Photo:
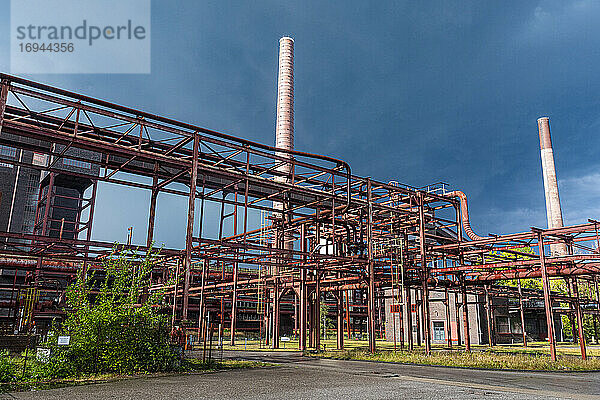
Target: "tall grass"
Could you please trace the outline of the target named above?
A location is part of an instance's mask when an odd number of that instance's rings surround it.
[[[373,354],[363,350],[356,350],[330,351],[315,354],[319,357],[353,360],[362,360],[392,362],[427,365],[457,367],[492,369],[525,370],[554,371],[579,371],[600,370],[600,358],[592,358],[585,361],[574,357],[561,357],[553,363],[547,355],[505,354],[497,354],[485,352],[435,352],[430,355],[415,351],[386,351]]]

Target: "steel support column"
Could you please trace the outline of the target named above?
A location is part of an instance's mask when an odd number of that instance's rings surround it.
[[[429,272],[427,264],[427,260],[425,236],[425,219],[424,214],[425,201],[423,193],[419,192],[418,201],[419,199],[419,239],[421,263],[422,283],[422,299],[423,331],[425,347],[425,351],[428,356],[431,352],[431,338],[430,319],[429,296],[428,286]]]
[[[521,280],[517,279],[518,286],[519,300],[519,309],[522,328],[523,343],[523,347],[527,348],[527,342],[526,327],[524,313],[523,298],[521,284]]]
[[[318,270],[315,270],[316,280],[315,298],[314,305],[314,315],[313,319],[314,335],[314,345],[316,349],[320,351],[320,347],[321,341],[320,342],[321,334],[321,293],[320,274]]]
[[[489,289],[489,285],[485,285],[485,290],[486,312],[486,316],[488,335],[488,346],[490,347],[494,346],[494,334],[493,315],[492,302],[490,296]]]
[[[180,266],[181,262],[180,259],[176,259],[176,268],[174,285],[173,300],[172,308],[171,329],[175,328],[174,327],[176,318],[177,300],[178,286],[179,282]]]
[[[399,309],[399,323],[400,343],[400,347],[402,351],[404,348],[404,313],[402,305]],[[394,323],[394,330],[395,328],[395,321]]]
[[[233,346],[235,345],[235,335],[237,312],[238,290],[238,263],[235,261],[233,269],[233,290],[231,310],[230,325],[230,345]]]
[[[308,319],[308,343],[307,347],[309,348],[313,348],[314,346],[314,294],[310,293],[308,297],[308,315],[307,313]]]
[[[368,283],[369,287],[368,292],[368,304],[369,350],[371,353],[375,353],[376,349],[375,332],[375,278],[373,254],[373,221],[372,186],[371,179],[367,177],[367,196],[368,210],[367,233],[368,265]]]
[[[274,297],[273,302],[273,334],[272,349],[279,349],[280,333],[279,335],[280,329],[280,294],[279,285],[276,278],[273,293]]]
[[[597,275],[593,277],[594,283],[594,288],[596,304],[597,314],[593,316],[595,324],[595,329],[596,344],[598,344],[598,340],[600,339],[597,330],[596,332],[597,324],[597,320],[600,319],[600,292],[598,282],[598,277]],[[600,248],[597,250],[600,251]]]
[[[468,298],[466,289],[466,285],[465,281],[464,276],[460,276],[461,284],[462,306],[463,310],[462,310],[464,329],[464,336],[465,350],[470,353],[471,350],[470,335],[469,321]]]
[[[470,352],[470,341],[469,322],[466,287],[464,275],[459,275],[458,278],[460,283],[460,287],[462,300],[462,311],[464,332],[463,337],[464,337],[465,351]],[[455,204],[455,209],[457,228],[457,233],[458,245],[462,244],[463,236],[463,231],[461,222],[462,220],[462,214],[461,207]],[[457,337],[458,345],[461,345],[461,338],[459,320],[458,313],[459,315],[458,298],[458,293],[456,293],[456,303],[455,301],[457,318],[456,322],[457,326]],[[460,265],[464,265],[464,256],[462,251],[459,247],[459,261]]]
[[[92,228],[93,224],[93,219],[95,208],[96,197],[98,181],[94,179],[92,187],[92,191],[89,204],[89,213],[86,231],[86,239],[88,242],[91,241]],[[82,276],[85,280],[87,274],[88,262],[84,261],[83,265]],[[85,257],[87,258],[89,254],[88,252],[89,246],[85,245]]]
[[[153,180],[151,193],[148,223],[147,240],[146,246],[149,247],[153,244],[154,237],[153,239],[154,232],[157,197],[159,192],[158,185],[158,174],[159,166],[158,162],[155,162],[154,167]]]
[[[571,283],[572,281],[573,292],[575,299],[575,311],[577,320],[578,334],[581,356],[583,360],[587,359],[585,338],[583,326],[583,314],[581,309],[577,279],[572,277]]]
[[[550,346],[550,353],[552,362],[557,360],[555,339],[554,330],[553,312],[551,300],[549,281],[547,273],[544,246],[544,240],[542,231],[538,231],[538,244],[540,260],[540,264],[542,273],[542,278],[544,297],[546,316],[548,338]]]
[[[569,303],[569,308],[570,310],[568,314],[568,318],[571,326],[573,344],[578,342],[578,337],[575,332],[576,320],[576,311],[572,299]],[[568,277],[564,278],[566,284],[569,298],[573,298],[574,295],[573,292],[572,278]]]
[[[49,236],[50,227],[50,223],[48,222],[50,209],[52,205],[53,199],[54,185],[55,175],[52,171],[49,175],[50,175],[48,187],[46,193],[44,214],[42,223],[42,227],[41,236]]]
[[[455,315],[456,333],[457,346],[461,346],[462,342],[461,340],[460,325],[460,310],[461,304],[459,301],[459,295],[457,290],[454,294]]]
[[[238,284],[238,264],[236,261],[234,264],[233,289],[230,332],[231,332],[230,344],[231,346],[235,345],[235,335],[237,319],[237,306]],[[248,210],[249,182],[248,175],[249,177],[250,159],[250,153],[246,150],[246,170],[245,168],[246,175],[244,197],[244,208],[243,231],[243,240],[244,252],[246,249],[247,240]],[[237,233],[237,197],[238,193],[236,185],[234,212],[234,225],[233,227],[234,237]]]
[[[201,285],[199,305],[199,319],[198,324],[199,332],[202,332],[202,335],[204,335],[204,329],[203,329],[205,310],[206,310],[205,303],[205,279],[206,271],[209,267],[209,259],[204,258],[206,259],[202,259],[201,281]],[[200,340],[200,335],[197,339]]]
[[[447,344],[449,348],[452,348],[452,333],[450,325],[451,320],[450,315],[450,306],[448,289],[446,287],[444,290],[444,300],[445,310],[446,326],[447,340]],[[445,265],[445,259],[444,261],[444,267]]]
[[[304,351],[306,350],[307,329],[307,297],[306,274],[307,270],[303,267],[300,271],[300,317],[299,328],[300,332],[299,345],[299,350]],[[301,226],[301,251],[306,254],[307,249],[306,242],[306,227],[303,223]],[[304,265],[306,263],[306,255],[302,255]]]
[[[414,348],[413,331],[412,302],[411,290],[409,286],[406,286],[405,289],[405,301],[407,313],[406,312],[407,330],[406,329],[407,334],[408,348],[411,352]]]
[[[233,267],[233,288],[230,323],[230,345],[235,346],[235,335],[237,315],[238,287],[238,262],[234,262]],[[238,204],[237,206],[238,195],[237,184],[235,187],[235,203],[234,208],[233,233],[235,237],[237,234],[237,212]],[[247,207],[245,207],[244,224],[244,246],[246,245],[247,215]],[[246,183],[245,204],[247,204],[247,199],[248,181]]]
[[[422,306],[421,289],[418,285],[415,289],[415,315],[416,337],[416,343],[418,347],[422,346]]]
[[[351,330],[349,313],[350,311],[350,307],[349,292],[348,290],[344,290],[345,300],[346,305],[345,310],[346,314],[345,315],[347,334],[347,337],[349,341],[351,338]]]
[[[343,292],[341,289],[337,294],[336,301],[337,299],[337,331],[336,329],[337,335],[337,349],[340,350],[344,348],[344,309]]]
[[[0,133],[1,135],[4,120],[4,116],[6,105],[8,93],[9,85],[8,81],[4,80],[3,79],[0,83]]]
[[[189,295],[191,271],[192,244],[194,221],[195,202],[196,194],[196,188],[198,168],[199,138],[198,134],[194,132],[194,137],[191,172],[190,188],[188,202],[188,211],[186,235],[185,268],[183,302],[183,307],[182,316],[183,320],[187,320],[188,316]]]

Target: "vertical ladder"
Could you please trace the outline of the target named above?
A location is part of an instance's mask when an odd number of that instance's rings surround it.
[[[264,266],[259,262],[258,269],[258,275],[259,283],[258,281],[257,302],[257,314],[260,315],[264,314],[265,283],[264,278],[266,277],[265,270]],[[259,245],[266,247],[269,241],[265,230],[268,224],[268,211],[264,210],[261,210],[261,227],[259,239]],[[260,250],[260,253],[265,255],[265,251]]]

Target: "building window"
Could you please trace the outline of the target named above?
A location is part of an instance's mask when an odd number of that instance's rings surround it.
[[[32,163],[35,165],[40,166],[46,166],[47,164],[48,156],[44,154],[34,152],[33,155]]]
[[[539,332],[537,322],[537,320],[533,319],[526,319],[525,324],[526,322],[526,333],[529,334],[538,334]]]
[[[91,164],[88,162],[77,160],[67,158],[63,158],[63,165],[66,166],[70,166],[78,168],[87,169],[91,169]]]
[[[515,317],[513,318],[511,318],[511,330],[513,334],[522,334],[522,332],[521,321]]]
[[[400,313],[401,311],[401,304],[391,304],[390,307],[390,312],[393,313]]]
[[[23,221],[22,230],[23,232],[32,233],[34,229],[35,214],[37,209],[37,204],[39,188],[39,173],[32,172],[27,174],[26,178],[25,200],[25,204],[23,216],[24,216]]]
[[[15,158],[16,156],[16,148],[11,147],[2,145],[0,145],[0,156],[8,157],[11,158]]]
[[[497,332],[500,333],[510,333],[510,329],[509,318],[505,316],[497,316],[496,318]]]
[[[442,321],[434,321],[432,322],[433,328],[433,340],[436,342],[444,342],[445,340],[445,333],[444,322]]]

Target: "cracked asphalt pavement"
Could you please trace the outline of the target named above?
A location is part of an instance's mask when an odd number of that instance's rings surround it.
[[[6,394],[0,398],[26,399],[203,399],[400,399],[509,399],[600,399],[600,373],[551,373],[477,370],[355,361],[328,360],[305,357],[295,352],[226,352],[225,357],[269,362],[279,364],[275,367],[231,370],[222,372],[143,377],[104,383],[47,390]]]

